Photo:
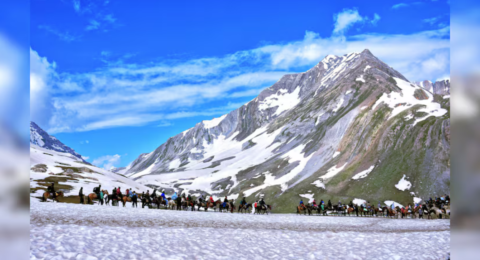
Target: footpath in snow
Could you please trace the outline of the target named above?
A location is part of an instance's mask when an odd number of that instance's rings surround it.
[[[302,259],[445,259],[450,249],[450,222],[446,220],[423,220],[347,217],[301,216],[290,214],[256,215],[250,214],[176,211],[84,205],[57,203],[42,203],[32,199],[31,206],[30,255],[31,259],[200,259],[263,259],[267,258]]]

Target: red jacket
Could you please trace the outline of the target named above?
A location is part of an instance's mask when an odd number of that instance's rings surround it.
[[[212,197],[210,197],[210,202],[214,203],[214,201]]]
[[[117,188],[117,195],[120,195],[121,191],[120,188]]]

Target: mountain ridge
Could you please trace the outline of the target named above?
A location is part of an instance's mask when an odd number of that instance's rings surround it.
[[[65,152],[73,155],[83,162],[87,163],[80,154],[79,154],[73,149],[64,144],[55,137],[50,135],[35,123],[36,122],[30,121],[30,144],[34,144],[47,149],[59,152]]]
[[[396,194],[398,190],[394,185],[380,193],[349,187],[356,182],[364,182],[369,179],[383,179],[375,186],[391,182],[387,176],[397,180],[432,174],[425,185],[415,182],[412,188],[422,195],[428,191],[447,191],[449,187],[449,168],[445,159],[435,158],[425,159],[425,153],[443,158],[449,151],[449,139],[431,131],[440,127],[441,132],[449,131],[449,102],[408,81],[404,76],[377,58],[367,49],[360,53],[352,53],[341,56],[328,55],[314,67],[302,73],[284,75],[279,81],[264,90],[254,99],[235,110],[216,119],[199,122],[192,128],[170,138],[151,153],[141,155],[131,164],[125,174],[145,185],[179,191],[184,190],[193,194],[204,193],[235,198],[243,194],[252,199],[261,193],[270,195],[281,211],[290,203],[284,196],[293,192],[295,197],[307,194],[313,190],[331,198],[360,196],[373,198],[392,199],[386,190],[393,193],[392,197],[404,200],[411,196],[408,191]],[[445,143],[437,147],[412,150],[410,137],[400,135],[406,129],[430,137],[424,141],[438,140]],[[395,161],[396,147],[401,145],[410,155],[400,155],[410,162],[407,169],[412,172],[404,178],[400,166],[389,175],[384,160]],[[441,169],[446,176],[441,177],[432,172],[434,168]],[[391,141],[391,135],[397,138],[395,147]],[[416,169],[419,165],[423,165],[421,170]]]

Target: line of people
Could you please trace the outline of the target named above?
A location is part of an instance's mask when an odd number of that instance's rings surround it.
[[[430,197],[426,202],[422,204],[418,203],[414,203],[413,209],[418,208],[419,217],[423,218],[424,213],[427,213],[429,208],[431,208],[434,206],[444,211],[446,205],[450,205],[450,196],[446,194],[440,197],[435,197],[435,201]],[[314,198],[311,205],[315,210],[319,208],[323,211],[327,210],[325,209],[336,210],[347,209],[348,206],[339,201],[335,208],[332,204],[330,200],[328,200],[327,208],[325,208],[325,203],[322,199],[318,206]],[[389,208],[394,211],[398,205],[402,214],[402,218],[412,211],[412,206],[413,205],[409,204],[405,207],[399,204],[396,205],[394,201],[388,206],[384,206]],[[364,202],[359,205],[355,204],[351,200],[348,207],[357,209],[356,208],[358,205],[361,209],[369,212],[373,210],[372,206],[369,201]],[[301,198],[300,200],[299,206],[306,206]],[[379,201],[377,205],[379,209],[383,209],[381,202]]]

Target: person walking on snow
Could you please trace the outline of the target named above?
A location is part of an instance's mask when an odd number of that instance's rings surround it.
[[[48,189],[52,194],[54,201],[56,198],[56,193],[54,187],[54,182],[52,182],[50,186],[49,185]]]
[[[83,188],[82,186],[79,192],[80,202],[80,204],[84,204],[84,199]]]
[[[101,204],[102,205],[103,205],[104,199],[104,194],[102,190],[100,190],[99,195],[100,200]]]
[[[138,207],[137,202],[137,198],[138,198],[136,193],[137,192],[133,191],[132,196],[132,207]]]

